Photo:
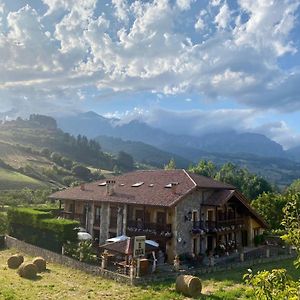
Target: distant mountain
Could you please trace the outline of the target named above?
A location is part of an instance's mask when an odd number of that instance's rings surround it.
[[[106,151],[116,155],[120,151],[124,151],[132,156],[134,160],[140,163],[151,165],[158,168],[162,168],[173,158],[176,162],[176,166],[179,168],[187,168],[192,162],[182,157],[172,153],[161,150],[155,147],[141,142],[131,141],[125,141],[119,138],[110,137],[106,136],[98,136],[95,140],[99,142],[103,151]]]
[[[299,147],[285,152],[281,145],[271,140],[262,134],[252,133],[240,133],[233,131],[203,135],[199,137],[187,135],[177,135],[168,133],[163,130],[152,127],[145,123],[135,120],[123,125],[119,120],[106,118],[93,112],[89,112],[67,117],[57,118],[58,126],[64,130],[75,135],[80,134],[84,134],[91,138],[99,136],[98,140],[105,151],[115,152],[121,150],[130,153],[137,161],[149,163],[155,167],[163,163],[164,159],[168,159],[172,155],[180,167],[183,158],[187,161],[197,162],[202,159],[211,160],[219,165],[230,162],[242,167],[246,167],[252,172],[262,175],[271,182],[275,183],[282,187],[289,184],[295,179],[300,178],[300,164],[295,162],[299,157]]]
[[[194,154],[198,151],[221,153],[248,153],[260,156],[273,157],[285,157],[285,153],[281,145],[260,134],[252,133],[238,133],[234,131],[202,135],[201,137],[197,137],[188,135],[176,135],[168,133],[160,129],[154,128],[145,123],[135,120],[125,124],[118,124],[118,120],[105,118],[93,112],[89,112],[71,116],[57,118],[58,126],[62,129],[72,134],[83,134],[91,138],[101,135],[116,137],[125,140],[142,142],[156,147],[168,152],[172,152],[194,161],[200,159]],[[191,156],[186,155],[185,149],[191,149],[186,151],[195,153]],[[180,147],[184,151],[177,152]],[[184,156],[181,152],[185,152]]]
[[[289,158],[294,160],[300,162],[300,146],[296,146],[298,147],[289,148],[291,149],[286,150],[286,153]]]

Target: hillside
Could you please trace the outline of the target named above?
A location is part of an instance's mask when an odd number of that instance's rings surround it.
[[[155,147],[141,142],[129,141],[125,141],[119,138],[115,138],[106,136],[98,136],[96,139],[100,144],[103,150],[111,153],[116,154],[121,151],[124,151],[132,156],[134,159],[136,161],[143,164],[151,165],[158,168],[162,168],[173,158],[176,162],[176,166],[179,168],[187,168],[192,162],[178,155],[165,151],[159,149]]]
[[[138,161],[147,161],[154,165],[153,158],[156,160],[166,155],[166,153],[176,156],[195,163],[202,159],[211,160],[219,166],[227,162],[231,162],[241,167],[247,167],[250,171],[258,174],[264,177],[269,181],[283,187],[289,184],[294,180],[300,177],[300,162],[297,162],[299,150],[295,148],[294,151],[284,151],[282,146],[263,135],[254,133],[238,133],[233,131],[220,133],[208,134],[198,137],[186,135],[178,135],[170,134],[160,129],[154,128],[144,123],[135,120],[125,124],[120,124],[118,120],[105,118],[93,112],[89,112],[71,116],[58,118],[58,126],[64,130],[72,133],[76,131],[82,134],[86,134],[91,137],[100,136],[99,140],[105,150],[110,151],[118,151],[122,150],[128,152]],[[103,138],[104,135],[109,137]]]
[[[60,187],[76,181],[99,179],[100,174],[98,169],[112,169],[114,165],[118,165],[118,161],[110,155],[103,152],[97,142],[90,140],[82,136],[75,138],[69,134],[57,128],[55,120],[49,117],[33,115],[29,120],[18,119],[14,121],[6,122],[0,125],[0,190],[20,189],[25,187],[32,188],[39,188],[49,186]],[[91,167],[90,172],[87,168],[72,170],[76,164]],[[82,174],[83,170],[86,174]]]

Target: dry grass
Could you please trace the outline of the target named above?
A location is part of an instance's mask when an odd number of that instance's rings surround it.
[[[18,251],[11,250],[0,251],[0,299],[5,300],[28,299],[26,300],[67,299],[94,299],[101,300],[105,299],[110,300],[144,300],[189,299],[175,292],[175,285],[174,281],[167,281],[163,283],[150,285],[146,287],[132,287],[101,278],[88,275],[80,271],[55,264],[47,263],[47,271],[38,275],[37,279],[30,280],[19,277],[16,271],[8,268],[6,264],[7,258]],[[223,272],[207,275],[202,277],[203,289],[201,299],[214,300],[254,299],[249,288],[242,283],[242,276],[247,270],[233,270],[229,272]],[[259,269],[268,269],[278,267],[293,269],[291,260],[280,262],[267,264],[254,268],[256,272]],[[25,255],[25,261],[32,261],[32,257]]]

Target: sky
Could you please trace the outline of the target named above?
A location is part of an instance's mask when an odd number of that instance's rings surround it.
[[[0,111],[2,116],[14,114],[24,116],[33,113],[56,115],[70,114],[92,110],[102,115],[121,118],[124,123],[136,118],[151,125],[173,133],[186,133],[197,135],[225,130],[261,133],[289,148],[300,144],[300,0],[138,0],[134,1],[126,0],[34,0],[30,1],[14,0],[0,0]]]

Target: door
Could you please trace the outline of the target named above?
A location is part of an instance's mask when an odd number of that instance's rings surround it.
[[[213,250],[213,237],[211,236],[207,236],[207,253],[208,253]]]
[[[248,234],[247,230],[242,230],[241,234],[242,236],[242,246],[244,247],[248,246]]]

